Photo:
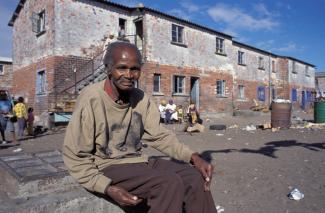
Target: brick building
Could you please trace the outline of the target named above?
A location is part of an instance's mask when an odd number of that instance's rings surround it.
[[[0,57],[0,89],[3,90],[7,90],[11,92],[12,86],[12,72],[13,74],[12,65],[12,58]]]
[[[314,76],[315,66],[311,64],[291,57],[281,56],[233,40],[232,36],[161,12],[141,5],[133,8],[102,0],[21,0],[8,24],[13,27],[13,88],[15,95],[28,97],[28,104],[33,106],[38,113],[45,111],[65,108],[64,100],[72,100],[83,86],[106,76],[100,63],[106,41],[113,41],[120,37],[127,39],[136,44],[143,53],[143,73],[136,85],[157,100],[173,98],[177,104],[187,105],[190,99],[194,100],[203,113],[230,112],[234,109],[249,109],[257,100],[261,104],[268,105],[272,98],[278,97],[292,99],[296,108],[304,105],[315,88]]]

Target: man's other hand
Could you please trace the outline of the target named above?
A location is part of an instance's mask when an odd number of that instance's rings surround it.
[[[120,205],[123,206],[134,206],[142,202],[142,199],[138,198],[138,197],[131,194],[122,188],[117,186],[108,186],[106,190],[106,194],[109,196]]]
[[[199,170],[204,178],[205,181],[204,188],[205,191],[210,191],[210,187],[212,176],[212,175],[214,168],[213,166],[200,157],[198,153],[193,153],[191,157],[191,161],[194,166]]]

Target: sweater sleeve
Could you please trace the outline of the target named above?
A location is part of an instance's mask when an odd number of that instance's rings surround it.
[[[148,103],[146,117],[144,123],[144,134],[141,138],[149,145],[165,154],[178,160],[181,160],[186,162],[190,162],[191,156],[194,152],[188,147],[184,144],[179,142],[174,133],[167,129],[163,127],[160,122],[160,118],[158,108],[150,99]]]
[[[66,131],[63,148],[63,159],[65,164],[68,169],[69,173],[84,187],[89,190],[105,194],[105,190],[107,186],[111,183],[111,179],[105,176],[97,167],[94,162],[93,153],[95,149],[95,125],[93,113],[90,104],[86,105],[83,103],[79,103],[73,114]]]

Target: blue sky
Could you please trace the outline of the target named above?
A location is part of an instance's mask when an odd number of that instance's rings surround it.
[[[219,1],[207,0],[181,0],[177,1],[155,0],[115,0],[114,2],[130,6],[134,6],[141,2],[146,6],[208,27],[228,34],[233,36],[235,40],[281,55],[294,57],[315,65],[319,71],[325,71],[325,25],[323,20],[325,20],[325,0],[266,0],[262,1],[254,0],[243,0],[239,1],[231,0],[223,0]],[[0,2],[0,56],[7,57],[11,57],[11,28],[7,26],[11,16],[19,0],[6,0]]]

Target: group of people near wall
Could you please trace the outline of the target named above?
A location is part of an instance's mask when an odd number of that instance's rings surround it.
[[[24,98],[20,97],[16,100],[11,100],[6,92],[1,90],[0,93],[0,132],[2,139],[1,144],[7,144],[8,142],[6,139],[6,131],[11,132],[12,138],[12,142],[15,143],[17,142],[15,129],[17,129],[18,140],[25,136],[25,129],[27,129],[28,135],[33,136],[33,125],[34,119],[33,108],[27,108],[24,102]]]
[[[161,122],[162,122],[166,124],[170,124],[174,122],[181,123],[184,121],[183,105],[176,105],[172,99],[170,99],[167,105],[165,100],[161,100],[159,107],[160,116],[161,118]],[[202,119],[201,119],[195,103],[191,101],[189,106],[188,106],[186,110],[187,120],[187,124],[188,124],[185,130],[190,132],[194,131],[197,131],[202,132],[204,128],[202,125]]]

